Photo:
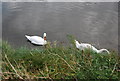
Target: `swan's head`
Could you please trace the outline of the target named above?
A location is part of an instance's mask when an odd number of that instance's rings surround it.
[[[46,33],[44,33],[43,36],[44,40],[46,40]]]

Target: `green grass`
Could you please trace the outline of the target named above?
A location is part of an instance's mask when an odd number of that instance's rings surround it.
[[[48,79],[118,79],[118,62],[119,57],[116,52],[111,52],[111,54],[98,54],[93,52],[89,50],[84,51],[84,53],[74,47],[74,45],[72,46],[67,46],[57,45],[56,41],[55,43],[51,45],[50,43],[45,47],[42,48],[44,49],[38,48],[32,49],[25,47],[16,48],[12,48],[7,42],[3,42],[2,45],[2,59],[3,61],[2,66],[2,70],[3,74],[2,79],[7,79],[9,78],[14,79],[18,78],[25,79],[41,78]]]

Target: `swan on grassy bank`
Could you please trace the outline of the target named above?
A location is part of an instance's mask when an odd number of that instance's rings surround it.
[[[42,46],[47,44],[46,37],[46,33],[44,33],[43,36],[43,38],[38,36],[31,36],[25,35],[26,38],[33,44],[38,45],[42,45]]]
[[[97,53],[107,52],[109,54],[111,53],[106,49],[101,49],[99,50],[90,44],[86,43],[79,43],[76,39],[75,42],[76,48],[80,49],[81,50],[90,49]]]

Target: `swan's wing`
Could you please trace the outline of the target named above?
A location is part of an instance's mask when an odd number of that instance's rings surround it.
[[[82,50],[88,49],[92,50],[96,52],[98,51],[95,47],[90,44],[86,43],[82,43],[81,42],[80,47]]]
[[[26,36],[29,41],[30,39],[31,43],[36,44],[43,45],[44,43],[44,39],[42,37],[36,36]]]
[[[81,46],[84,48],[88,48],[86,49],[91,48],[91,44],[85,43],[81,43]]]
[[[79,44],[78,48],[81,50],[85,50],[86,49],[91,48],[91,45],[90,45],[86,43],[83,43]]]
[[[32,41],[36,41],[37,42],[45,40],[41,37],[37,36],[31,36],[30,39]]]
[[[97,48],[96,48],[90,44],[86,44],[86,47],[92,50],[93,50],[93,51],[98,53],[98,52]]]

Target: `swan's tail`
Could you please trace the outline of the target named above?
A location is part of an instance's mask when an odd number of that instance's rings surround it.
[[[29,40],[30,40],[30,36],[26,35],[24,36]]]
[[[75,42],[76,48],[80,49],[79,48],[79,43],[76,39]]]
[[[100,48],[99,53],[101,53],[105,51],[109,54],[111,53],[106,49],[101,49]]]
[[[75,42],[76,44],[80,44],[79,43],[76,39]]]

